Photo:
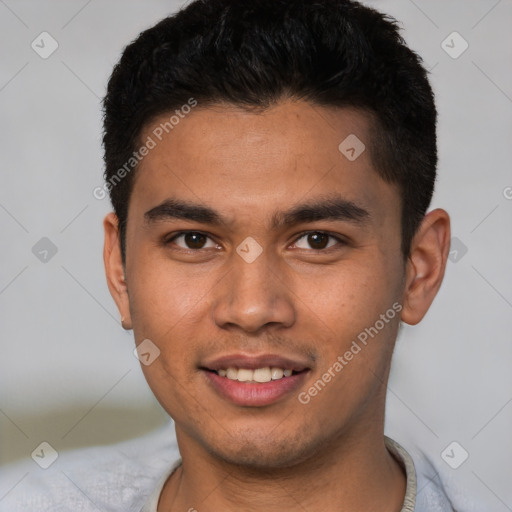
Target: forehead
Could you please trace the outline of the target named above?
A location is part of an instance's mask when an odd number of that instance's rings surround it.
[[[370,150],[371,119],[368,114],[352,109],[328,108],[303,102],[288,101],[258,113],[231,106],[217,105],[203,108],[199,105],[175,124],[168,123],[171,114],[165,114],[157,118],[142,131],[141,140],[152,139],[155,144],[137,168],[132,200],[140,208],[155,206],[172,195],[197,204],[219,205],[227,217],[255,216],[260,211],[267,219],[270,206],[274,212],[279,205],[291,205],[318,197],[332,196],[336,194],[363,207],[371,213],[377,213],[387,201],[398,201],[395,188],[381,180],[372,165]]]
[[[301,101],[288,100],[263,111],[246,110],[233,105],[222,105],[198,106],[188,114],[180,118],[175,115],[163,114],[152,121],[142,132],[142,140],[149,136],[154,139],[157,147],[144,161],[157,159],[164,153],[160,150],[180,149],[173,156],[174,162],[193,159],[200,162],[206,160],[210,163],[218,163],[225,167],[230,163],[234,166],[240,164],[239,171],[251,168],[251,159],[256,164],[264,160],[291,158],[296,160],[300,157],[302,165],[317,161],[337,163],[340,153],[339,145],[348,137],[351,142],[360,141],[356,149],[362,149],[361,142],[369,147],[372,119],[369,113],[350,108],[324,107]],[[166,159],[171,155],[165,154]]]

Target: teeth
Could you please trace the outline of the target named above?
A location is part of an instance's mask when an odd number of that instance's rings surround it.
[[[237,368],[229,367],[226,372],[226,377],[231,380],[237,380],[238,372]]]
[[[274,367],[271,370],[271,376],[272,380],[278,380],[282,378],[284,374],[284,370],[280,368]]]
[[[293,372],[291,369],[286,369],[275,367],[266,367],[255,369],[256,370],[241,368],[229,367],[226,369],[219,369],[217,372],[219,376],[227,378],[231,380],[237,380],[240,382],[252,382],[265,383],[274,380],[278,380],[282,378],[291,376]]]
[[[271,381],[271,372],[269,367],[264,367],[266,368],[262,368],[254,370],[253,375],[253,379],[254,381],[262,383]]]
[[[254,371],[250,369],[239,369],[238,371],[237,380],[241,382],[245,382],[254,380],[253,379]]]

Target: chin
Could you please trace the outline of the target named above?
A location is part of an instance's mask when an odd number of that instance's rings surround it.
[[[204,446],[213,456],[227,463],[252,470],[258,470],[281,469],[293,467],[315,456],[319,442],[312,439],[306,440],[303,433],[285,435],[281,432],[272,434],[271,432],[246,431],[235,433],[231,436],[227,435],[222,439],[217,439],[215,443],[208,443]]]

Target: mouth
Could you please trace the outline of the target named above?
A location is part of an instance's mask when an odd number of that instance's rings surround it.
[[[272,355],[256,357],[246,356],[237,356],[233,355],[217,359],[200,367],[212,389],[221,397],[235,405],[251,407],[259,407],[266,406],[281,400],[299,387],[303,382],[310,370],[304,362]]]
[[[245,368],[238,368],[232,366],[215,370],[207,370],[214,372],[221,377],[240,382],[255,383],[265,383],[280,380],[298,374],[305,370],[297,371],[289,368],[275,367],[264,367],[255,369]]]

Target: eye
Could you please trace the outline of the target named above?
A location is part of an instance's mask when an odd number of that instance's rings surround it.
[[[304,234],[295,242],[294,246],[300,249],[324,250],[334,246],[338,243],[343,245],[344,241],[339,238],[324,232],[310,232]]]
[[[183,232],[175,235],[166,241],[166,244],[173,242],[179,247],[183,249],[195,250],[211,248],[216,248],[217,244],[206,235],[202,233],[198,232]]]

